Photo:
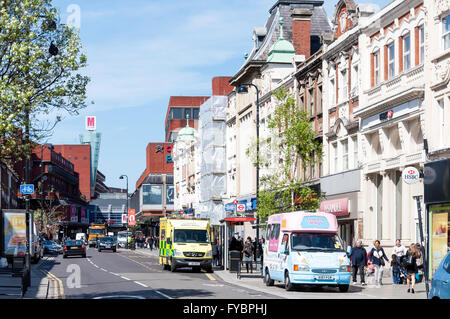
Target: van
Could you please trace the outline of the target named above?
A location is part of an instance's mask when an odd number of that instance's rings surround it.
[[[266,244],[264,248],[263,267],[264,283],[268,286],[272,286],[274,281],[283,282],[286,290],[292,290],[297,284],[320,286],[329,286],[338,287],[341,292],[348,292],[351,276],[351,270],[349,257],[338,234],[337,218],[332,214],[320,212],[316,213],[300,211],[296,212],[278,214],[269,216],[266,237]]]
[[[86,242],[86,239],[87,237],[85,233],[77,233],[76,236],[76,240],[83,240],[81,241]]]
[[[118,245],[120,248],[124,248],[127,246],[128,238],[128,237],[132,237],[132,233],[130,232],[124,231],[120,231],[122,232],[118,232],[117,241]]]

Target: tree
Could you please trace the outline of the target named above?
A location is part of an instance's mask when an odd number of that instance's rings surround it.
[[[268,139],[260,141],[261,153],[259,165],[266,173],[261,177],[259,196],[257,200],[257,212],[262,221],[272,214],[282,211],[309,210],[316,210],[323,195],[317,193],[305,184],[308,180],[307,178],[302,179],[298,173],[300,167],[306,168],[322,158],[321,144],[317,139],[306,111],[300,110],[295,104],[295,97],[284,88],[280,88],[272,94],[278,100],[273,112],[268,118],[268,128],[271,133]],[[247,155],[253,159],[257,158],[255,142],[247,150]],[[253,165],[257,165],[255,159]]]
[[[86,107],[86,87],[90,78],[77,73],[86,66],[87,60],[85,54],[81,52],[81,44],[77,30],[64,24],[57,23],[59,14],[57,10],[53,7],[50,0],[1,0],[0,6],[0,158],[22,159],[30,154],[31,148],[28,138],[32,141],[38,142],[42,139],[51,135],[52,130],[65,114],[74,115],[78,114],[79,110]],[[23,133],[23,128],[29,128]]]

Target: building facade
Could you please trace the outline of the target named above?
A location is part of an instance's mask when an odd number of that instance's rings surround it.
[[[426,53],[423,49],[424,35],[427,31],[424,25],[427,13],[423,1],[402,1],[396,0],[370,17],[362,28],[359,38],[361,66],[363,70],[371,70],[362,77],[359,98],[359,106],[354,109],[353,115],[360,120],[359,144],[361,145],[362,191],[363,230],[360,234],[366,244],[371,244],[374,239],[379,239],[384,247],[391,249],[397,239],[402,239],[405,245],[419,241],[419,229],[416,202],[414,196],[423,196],[423,182],[409,186],[402,181],[402,173],[405,168],[411,166],[422,170],[426,159],[424,148],[425,116],[426,105],[424,101],[428,70],[424,67]]]

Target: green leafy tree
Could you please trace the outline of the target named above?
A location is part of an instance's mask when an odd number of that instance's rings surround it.
[[[298,170],[302,167],[306,168],[322,158],[321,144],[317,139],[306,111],[301,110],[296,106],[294,95],[281,88],[272,94],[277,99],[277,104],[273,112],[268,118],[268,126],[270,133],[270,138],[260,141],[259,167],[265,171],[260,180],[260,188],[257,207],[259,218],[264,221],[270,215],[282,212],[300,210],[316,210],[319,206],[319,202],[324,194],[318,194],[304,183],[309,179],[301,178]],[[247,155],[254,160],[254,164],[256,167],[256,141],[247,150]]]
[[[86,87],[90,78],[79,73],[86,65],[86,57],[82,50],[81,42],[77,30],[64,24],[58,22],[59,13],[52,5],[52,0],[0,0],[0,158],[7,158],[17,160],[23,159],[29,154],[31,145],[26,137],[36,142],[51,135],[52,130],[64,115],[77,115],[80,109],[86,107]]]

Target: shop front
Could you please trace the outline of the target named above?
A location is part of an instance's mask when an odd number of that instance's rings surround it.
[[[427,230],[428,236],[428,244],[429,268],[430,277],[432,277],[438,266],[449,250],[450,244],[450,159],[425,163],[424,172],[424,186],[425,202],[428,214]]]
[[[338,223],[339,231],[339,235],[342,239],[344,241],[345,247],[349,245],[352,246],[354,245],[355,235],[355,224],[357,220],[357,203],[358,193],[350,193],[346,194],[341,194],[333,196],[328,196],[326,200],[321,202],[320,207],[320,211],[330,213],[336,216]]]

